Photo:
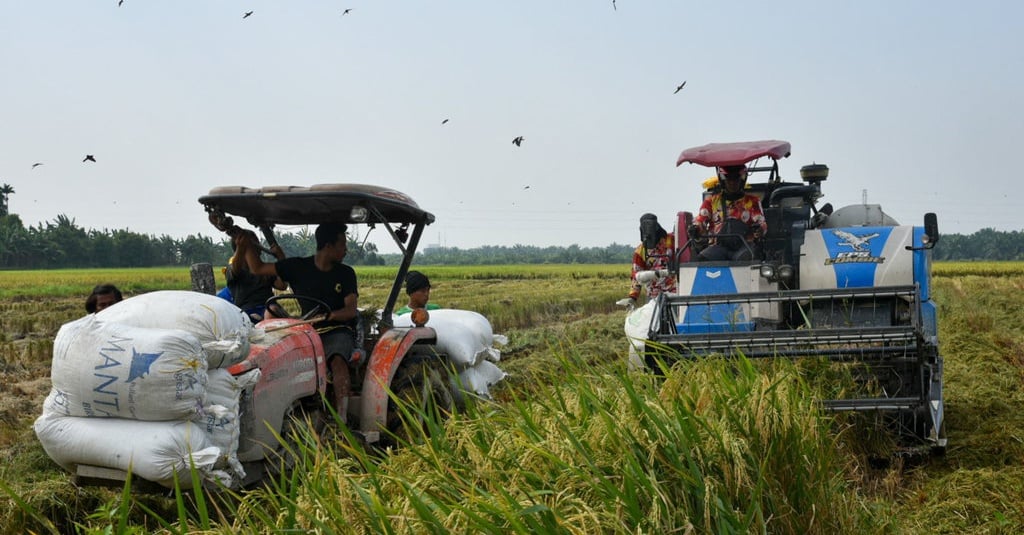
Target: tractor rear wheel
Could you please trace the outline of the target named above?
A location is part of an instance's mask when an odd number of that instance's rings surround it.
[[[391,394],[389,398],[386,419],[387,434],[382,439],[383,445],[393,447],[415,442],[424,436],[428,436],[432,427],[444,421],[452,411],[453,401],[447,368],[444,362],[433,354],[420,354],[407,355],[393,377],[390,387]]]

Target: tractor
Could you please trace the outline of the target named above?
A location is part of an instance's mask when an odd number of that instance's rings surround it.
[[[425,426],[424,421],[408,422],[409,418],[443,417],[462,397],[445,356],[436,350],[437,333],[425,324],[430,320],[426,309],[414,311],[412,327],[394,327],[391,315],[425,227],[434,221],[434,215],[421,209],[410,197],[392,189],[364,184],[325,184],[306,187],[218,187],[199,199],[214,227],[230,235],[240,231],[232,216],[241,218],[262,231],[268,245],[275,243],[273,228],[278,225],[304,225],[334,222],[384,229],[403,254],[387,298],[380,311],[360,311],[355,348],[344,369],[348,377],[330,377],[322,343],[313,323],[316,310],[330,310],[311,296],[287,294],[272,296],[267,305],[277,317],[265,319],[255,326],[266,333],[264,339],[253,342],[248,357],[227,369],[236,377],[259,368],[261,379],[241,392],[239,400],[240,435],[237,456],[246,471],[245,485],[261,480],[267,472],[275,473],[287,447],[278,440],[289,436],[289,426],[307,419],[319,429],[334,412],[362,444],[381,446],[399,445],[411,425]],[[289,310],[308,310],[304,316],[290,317]],[[311,301],[312,306],[300,307],[297,301]],[[411,403],[412,410],[400,407]]]

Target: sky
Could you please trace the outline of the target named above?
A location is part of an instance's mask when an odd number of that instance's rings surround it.
[[[783,178],[798,182],[801,165],[824,162],[831,170],[821,203],[876,204],[902,224],[921,224],[924,212],[936,212],[941,232],[968,234],[983,228],[1022,230],[1013,157],[1024,134],[1024,40],[1019,33],[1024,1],[864,0],[858,2],[626,0],[439,0],[431,1],[343,0],[104,0],[0,0],[0,182],[15,187],[8,206],[28,226],[46,224],[65,214],[85,229],[126,229],[158,236],[219,235],[196,200],[216,186],[308,185],[331,182],[376,184],[405,192],[436,217],[422,242],[460,248],[499,245],[599,247],[639,242],[639,215],[655,212],[667,228],[677,212],[698,209],[702,182],[713,170],[692,164],[674,165],[682,150],[707,143],[776,139],[792,143],[792,156],[779,162]],[[382,233],[375,241],[383,252],[393,252]]]

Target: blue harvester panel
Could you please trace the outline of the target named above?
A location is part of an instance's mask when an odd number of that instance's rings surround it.
[[[755,323],[748,320],[744,310],[744,304],[716,304],[714,305],[691,305],[687,307],[682,323],[677,324],[677,332],[681,334],[691,334],[744,331],[752,331]],[[689,295],[733,294],[738,293],[732,270],[727,267],[702,267],[698,268]]]

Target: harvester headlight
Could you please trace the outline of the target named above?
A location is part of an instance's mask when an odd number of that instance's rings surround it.
[[[778,276],[779,280],[786,281],[791,281],[794,275],[794,270],[792,266],[783,264],[779,267],[778,272]]]
[[[761,264],[759,272],[760,272],[760,276],[768,280],[772,280],[775,275],[775,267],[770,264]]]
[[[367,221],[368,217],[368,211],[365,207],[356,205],[352,207],[350,213],[350,221],[356,223],[363,223]]]

